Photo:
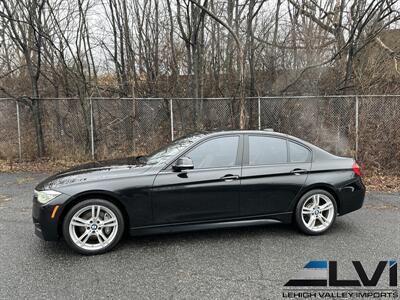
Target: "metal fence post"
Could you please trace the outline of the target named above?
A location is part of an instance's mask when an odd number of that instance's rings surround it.
[[[359,101],[358,96],[355,96],[355,158],[357,159],[358,152],[359,134]]]
[[[172,142],[174,139],[174,129],[173,112],[173,100],[171,99],[169,99],[170,113],[170,123],[171,137]]]
[[[133,147],[133,151],[135,154],[136,156],[136,134],[135,136],[136,130],[135,126],[136,114],[136,100],[134,96],[134,91],[132,88],[132,127]]]
[[[95,153],[94,136],[94,127],[93,110],[93,105],[91,97],[90,99],[90,124],[91,144],[91,154],[93,161],[95,158]]]
[[[260,101],[260,97],[258,97],[258,130],[261,130],[261,110]]]
[[[19,105],[18,101],[16,101],[16,105],[17,123],[18,141],[18,146],[19,160],[22,160],[22,154],[21,139],[20,122],[20,118]]]

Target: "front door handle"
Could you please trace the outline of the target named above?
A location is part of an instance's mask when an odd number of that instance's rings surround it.
[[[229,181],[238,180],[239,178],[239,176],[237,175],[228,174],[222,177],[220,178],[225,181]]]
[[[294,169],[289,173],[296,175],[299,175],[307,173],[307,170],[305,169],[296,168]]]

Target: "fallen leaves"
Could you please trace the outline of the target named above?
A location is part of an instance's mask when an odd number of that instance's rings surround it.
[[[400,176],[392,175],[385,175],[378,174],[374,175],[370,175],[363,177],[363,180],[369,191],[393,192],[400,192]]]
[[[31,177],[21,177],[23,178],[18,178],[16,181],[18,185],[29,183],[33,182],[34,180],[35,182],[35,178]]]
[[[42,160],[33,161],[11,162],[10,161],[0,160],[0,172],[41,172],[50,173],[59,172],[67,169],[82,163],[84,163],[79,161],[54,160],[46,159],[40,159]]]
[[[0,204],[10,201],[11,201],[11,198],[9,196],[3,195],[0,194]]]
[[[394,205],[388,205],[384,204],[380,205],[365,204],[364,206],[363,204],[363,208],[369,209],[382,210],[399,210],[399,207],[398,207]]]

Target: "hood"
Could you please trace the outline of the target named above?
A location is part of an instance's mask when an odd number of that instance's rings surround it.
[[[35,189],[38,190],[56,190],[64,186],[88,182],[105,180],[125,177],[130,176],[146,175],[153,174],[158,167],[154,165],[147,165],[139,160],[135,157],[131,157],[127,158],[101,161],[96,161],[89,163],[80,165],[51,176],[38,184]]]

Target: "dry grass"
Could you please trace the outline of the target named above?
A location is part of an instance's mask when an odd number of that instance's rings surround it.
[[[57,160],[44,159],[40,160],[33,161],[13,162],[4,160],[0,160],[0,172],[39,172],[54,173],[62,171],[67,169],[78,164],[88,162],[83,160],[81,161]],[[367,187],[368,192],[369,191],[396,192],[400,192],[400,176],[393,175],[385,176],[387,175],[376,174],[372,175],[368,174],[368,175],[363,176],[363,180]]]

